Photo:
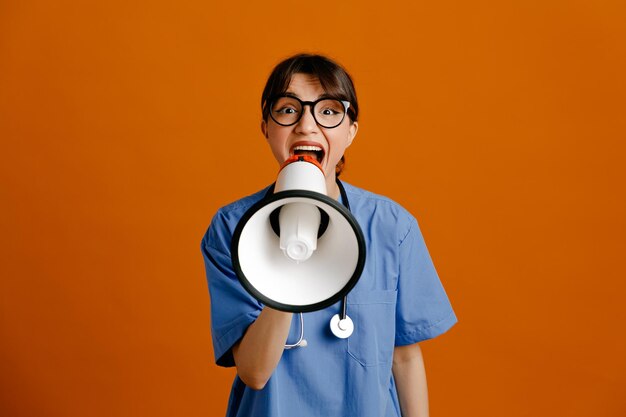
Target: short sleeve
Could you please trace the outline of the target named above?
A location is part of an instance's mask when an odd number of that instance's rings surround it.
[[[399,256],[398,296],[396,310],[396,329],[395,346],[407,345],[433,338],[445,332],[458,321],[438,276],[417,223],[413,217],[409,215],[408,224],[408,231],[400,241]]]
[[[201,248],[204,259],[211,303],[211,325],[214,354],[216,365],[230,367],[235,365],[231,348],[244,334],[249,325],[253,323],[260,313],[262,306],[257,300],[247,293],[241,285],[233,269],[230,252],[231,230],[228,219],[218,211],[202,241]]]

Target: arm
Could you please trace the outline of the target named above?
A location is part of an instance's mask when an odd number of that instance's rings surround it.
[[[256,390],[262,389],[266,384],[278,363],[284,350],[284,345],[290,330],[292,314],[275,310],[265,306],[254,323],[249,326],[242,339],[233,346],[233,355],[238,374],[242,381],[249,387]]]
[[[427,383],[422,353],[419,344],[416,343],[411,345],[395,347],[394,351],[392,369],[397,389],[401,412],[403,417],[428,417],[429,415]]]

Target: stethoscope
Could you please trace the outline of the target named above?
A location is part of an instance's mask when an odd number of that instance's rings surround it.
[[[341,310],[339,314],[335,314],[331,319],[329,324],[331,332],[337,337],[341,339],[347,338],[354,332],[354,324],[350,317],[347,314],[347,296],[343,296],[341,304]],[[293,344],[285,343],[284,348],[288,350],[299,347],[306,347],[308,342],[304,338],[304,324],[303,313],[299,312],[300,332],[298,341]],[[338,179],[336,180],[340,193],[342,202],[348,211],[350,211],[350,206],[346,191],[342,183]],[[273,193],[273,186],[268,190],[267,195]]]

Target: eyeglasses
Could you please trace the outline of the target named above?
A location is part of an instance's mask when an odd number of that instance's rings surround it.
[[[313,102],[309,101],[304,101],[292,96],[279,96],[270,102],[270,116],[276,123],[282,126],[291,126],[295,124],[302,118],[305,106],[310,106],[313,117],[317,124],[325,128],[335,128],[341,124],[350,106],[350,102],[329,98],[321,98]]]

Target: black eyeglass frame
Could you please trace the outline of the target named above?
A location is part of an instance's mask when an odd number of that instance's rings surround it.
[[[323,128],[330,129],[338,127],[343,121],[348,113],[348,109],[350,108],[350,101],[342,100],[330,97],[322,97],[314,101],[303,101],[296,97],[291,95],[279,95],[268,101],[269,103],[269,114],[272,120],[278,124],[278,125],[286,127],[295,125],[299,122],[304,114],[306,105],[310,107],[312,115],[316,123]],[[318,121],[313,110],[316,104],[325,100],[332,100],[340,102],[344,107],[344,113],[339,123],[333,126],[325,126]],[[275,102],[282,98],[290,98],[299,102],[302,109],[298,117],[293,123],[285,124],[281,123],[274,118],[272,109]]]

